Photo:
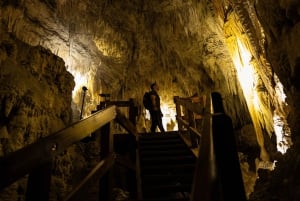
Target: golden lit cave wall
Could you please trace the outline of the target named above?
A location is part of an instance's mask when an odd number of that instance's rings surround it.
[[[227,20],[224,27],[224,31],[227,45],[237,71],[238,78],[242,87],[243,91],[256,133],[257,140],[261,150],[260,157],[262,161],[269,161],[270,159],[269,155],[266,150],[264,144],[264,139],[265,131],[271,138],[271,135],[274,131],[274,119],[276,115],[280,117],[275,121],[279,121],[281,126],[286,126],[286,117],[280,106],[284,103],[284,99],[281,98],[283,91],[278,92],[275,87],[271,85],[272,79],[275,80],[274,75],[269,73],[268,74],[270,67],[263,54],[259,54],[257,50],[262,47],[254,46],[258,44],[253,43],[253,38],[249,38],[249,31],[247,32],[247,26],[246,29],[237,14],[233,12],[227,16]],[[283,133],[276,134],[277,138],[281,138],[285,134]],[[262,30],[257,30],[257,33],[261,33]],[[260,29],[260,27],[256,26],[255,29]],[[280,84],[278,78],[276,81]]]

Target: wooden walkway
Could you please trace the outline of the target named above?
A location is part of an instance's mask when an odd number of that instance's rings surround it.
[[[233,200],[246,201],[245,193],[242,179],[231,120],[224,111],[220,94],[214,93],[202,96],[182,98],[175,95],[174,99],[177,115],[178,131],[171,134],[161,135],[143,135],[138,133],[135,126],[135,121],[138,111],[133,100],[125,101],[111,101],[99,106],[99,110],[93,112],[90,117],[83,119],[24,148],[0,158],[0,191],[28,175],[28,182],[26,192],[26,201],[37,200],[49,201],[51,178],[51,168],[54,157],[63,152],[69,147],[91,135],[100,137],[100,160],[82,180],[63,200],[68,201],[75,200],[82,196],[86,187],[95,180],[99,181],[99,191],[97,196],[100,200],[111,201],[111,194],[112,190],[110,172],[116,162],[121,162],[130,169],[136,172],[136,196],[138,201],[158,200],[171,201],[184,201],[229,201]],[[135,167],[129,162],[119,160],[114,150],[113,135],[110,130],[110,125],[113,121],[118,123],[133,137],[137,145]],[[130,107],[127,115],[120,112],[119,107]],[[223,187],[216,189],[216,184]]]

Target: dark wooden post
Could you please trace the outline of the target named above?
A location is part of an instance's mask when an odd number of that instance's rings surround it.
[[[129,119],[135,126],[136,124],[137,108],[134,103],[134,99],[130,98],[132,99],[129,99]]]
[[[204,124],[203,118],[203,114],[195,113],[193,113],[193,115],[195,126],[196,129],[201,132],[202,130],[203,132],[203,122]],[[193,104],[196,104],[203,109],[202,110],[203,112],[205,109],[205,95],[198,97],[200,96],[191,97],[191,100]],[[200,144],[200,137],[196,135],[192,136],[192,137],[195,142],[196,146]]]
[[[206,113],[203,117],[203,124],[202,135],[200,143],[198,156],[194,178],[191,197],[189,201],[221,201],[215,197],[219,195],[215,192],[216,180],[216,168],[214,154],[214,150],[212,136],[212,119],[210,114],[211,112],[211,106],[210,95],[205,105],[205,113]]]
[[[84,85],[82,88],[83,92],[82,105],[80,115],[80,119],[84,118],[83,117],[82,115],[83,115],[84,104],[86,93],[87,89],[88,90]]]
[[[135,99],[130,99],[129,102],[129,119],[133,124],[135,127],[136,129],[136,118],[138,115],[138,107],[135,105],[134,100]],[[130,157],[135,160],[136,154],[136,137],[138,136],[133,135],[129,135],[129,145],[128,145],[130,148]]]
[[[32,172],[29,175],[26,193],[26,201],[39,200],[47,201],[49,200],[49,196],[51,183],[51,175],[52,161],[49,161],[49,162],[36,169]]]
[[[179,99],[179,96],[174,96],[174,102],[176,107],[176,111],[177,117],[181,117],[182,116],[181,107],[177,100]],[[184,128],[183,123],[182,125],[181,121],[177,121],[178,123],[178,130],[179,132],[183,132]]]
[[[220,190],[220,194],[224,201],[237,200],[242,201],[246,201],[244,186],[240,166],[236,141],[232,124],[231,118],[225,114],[221,96],[218,92],[212,92],[212,100],[214,113],[212,122],[213,124],[213,139],[216,161],[218,180],[221,187]]]
[[[189,126],[193,128],[196,128],[196,124],[194,116],[194,112],[193,112],[189,110],[187,111]],[[192,148],[196,148],[197,146],[197,137],[194,133],[190,132],[189,133],[190,137],[191,145]]]
[[[103,159],[109,155],[113,148],[112,145],[112,138],[110,135],[110,123],[109,123],[101,127],[100,146],[100,159]],[[111,199],[112,192],[111,185],[111,173],[109,170],[100,180],[99,199],[101,201],[110,201]]]

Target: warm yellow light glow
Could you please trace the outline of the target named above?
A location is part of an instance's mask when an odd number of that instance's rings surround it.
[[[246,100],[251,101],[251,104],[255,105],[257,108],[258,102],[258,96],[255,92],[254,88],[256,80],[255,71],[254,73],[254,68],[251,64],[251,58],[252,58],[251,54],[239,39],[237,41],[239,51],[236,51],[233,60],[237,71],[237,75],[243,90],[243,92],[246,98]]]
[[[115,58],[118,59],[122,58],[124,56],[122,52],[124,52],[119,48],[127,48],[126,44],[123,42],[121,41],[123,40],[118,41],[118,43],[114,41],[106,41],[108,40],[101,38],[97,38],[99,39],[95,40],[95,43],[100,52],[105,56],[110,56]]]
[[[150,113],[147,109],[146,111],[145,118],[146,119],[150,120],[151,116],[150,118]]]
[[[275,113],[273,117],[274,131],[276,136],[277,142],[277,150],[281,152],[282,153],[286,153],[287,149],[292,145],[291,138],[291,132],[289,127],[288,126],[286,119],[285,119],[277,114],[277,111],[273,112]],[[274,80],[276,84],[275,86],[275,90],[276,96],[281,104],[285,106],[287,105],[286,100],[286,96],[283,89],[283,86],[276,75],[274,75]]]
[[[272,115],[277,111],[268,111],[270,108],[266,104],[266,100],[264,95],[264,91],[259,88],[262,83],[258,76],[254,67],[251,62],[252,57],[250,51],[246,47],[242,41],[243,40],[237,39],[237,46],[234,51],[233,56],[233,60],[237,71],[237,75],[241,85],[248,107],[254,126],[256,133],[258,142],[261,148],[261,157],[265,162],[269,158],[267,153],[264,147],[264,138],[262,132],[262,126],[269,131],[274,131],[277,137],[277,149],[284,154],[289,147],[291,143],[287,141],[291,138],[284,136],[290,136],[290,132],[287,126],[285,119],[276,115]],[[276,75],[274,75],[274,79],[276,84],[275,90],[277,99],[281,104],[285,105],[287,103],[285,101],[286,97],[284,93],[283,87]],[[272,120],[273,117],[273,122],[267,122]],[[270,125],[268,128],[268,124]]]
[[[175,108],[170,108],[168,104],[164,103],[162,103],[161,109],[164,115],[162,119],[165,130],[177,131],[178,130],[178,126],[176,118],[176,112]]]
[[[237,46],[234,50],[233,55],[233,61],[235,65],[237,73],[238,78],[242,88],[248,107],[253,123],[255,130],[258,143],[261,149],[260,158],[264,161],[269,161],[269,156],[264,146],[264,139],[262,130],[259,117],[260,112],[259,109],[260,102],[258,97],[259,97],[255,88],[257,80],[257,77],[255,73],[255,69],[251,62],[252,56],[250,52],[246,47],[242,41],[238,37],[237,42]]]
[[[76,84],[73,90],[73,95],[72,93],[73,99],[74,99],[76,95],[76,93],[80,92],[79,91],[81,92],[82,90],[81,89],[82,87],[87,85],[87,79],[85,75],[83,75],[79,72],[73,72],[74,80]]]
[[[253,75],[253,71],[250,65],[251,55],[247,50],[242,44],[240,41],[241,40],[237,40],[239,51],[235,51],[235,54],[233,58],[233,61],[235,65],[237,72],[238,77],[241,82],[242,86],[242,88],[248,92],[248,94],[251,90],[250,91],[251,85],[252,87],[254,83],[252,73]]]
[[[284,154],[290,146],[291,144],[289,136],[290,136],[290,130],[288,129],[284,129],[285,127],[284,123],[282,120],[279,116],[275,114],[273,118],[274,122],[274,128],[276,136],[277,144],[277,150]]]
[[[286,95],[285,95],[282,83],[281,83],[276,74],[274,76],[274,80],[276,84],[275,88],[276,96],[280,99],[278,100],[282,103],[284,103],[284,105],[287,105],[286,100]]]
[[[162,102],[161,104],[161,108],[163,115],[164,115],[162,119],[163,125],[166,131],[176,131],[178,130],[178,126],[176,118],[176,112],[175,108],[170,107],[170,104],[169,104]],[[148,110],[146,110],[145,119],[151,120],[150,114]]]

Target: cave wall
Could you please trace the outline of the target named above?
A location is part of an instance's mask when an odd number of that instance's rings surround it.
[[[17,39],[12,35],[4,31],[5,27],[1,26],[1,37],[0,39],[1,49],[0,59],[1,67],[1,138],[10,141],[15,141],[16,143],[1,144],[7,146],[14,144],[15,147],[6,147],[1,150],[1,155],[14,151],[22,147],[26,144],[29,144],[64,127],[72,122],[71,93],[75,84],[72,76],[65,68],[64,62],[61,58],[54,55],[48,50],[40,46],[33,47]]]
[[[259,19],[266,33],[266,54],[272,66],[274,73],[275,71],[285,87],[285,91],[287,95],[288,103],[292,108],[289,112],[289,124],[292,129],[293,137],[298,137],[299,129],[299,125],[296,124],[299,119],[299,115],[298,110],[299,104],[297,104],[299,100],[299,84],[296,78],[300,76],[298,70],[300,53],[299,50],[299,40],[296,39],[299,37],[300,30],[299,15],[300,3],[294,0],[288,1],[283,1],[283,0],[276,3],[258,1],[257,6],[257,11]],[[270,5],[266,10],[266,5]]]
[[[6,27],[1,24],[0,35],[0,83],[1,89],[0,104],[0,157],[20,149],[42,138],[63,128],[71,123],[73,112],[71,106],[72,98],[71,94],[75,85],[74,78],[66,69],[64,61],[49,50],[39,46],[31,46],[17,39],[6,31]],[[65,154],[65,156],[58,156],[54,161],[60,164],[63,160],[65,165],[60,168],[55,167],[53,170],[53,183],[60,187],[59,192],[63,191],[65,184],[71,175],[70,169],[74,166],[71,162],[71,155]],[[24,200],[24,195],[26,187],[26,178],[24,178],[4,190],[0,194],[0,200]],[[61,178],[62,171],[66,178]]]

